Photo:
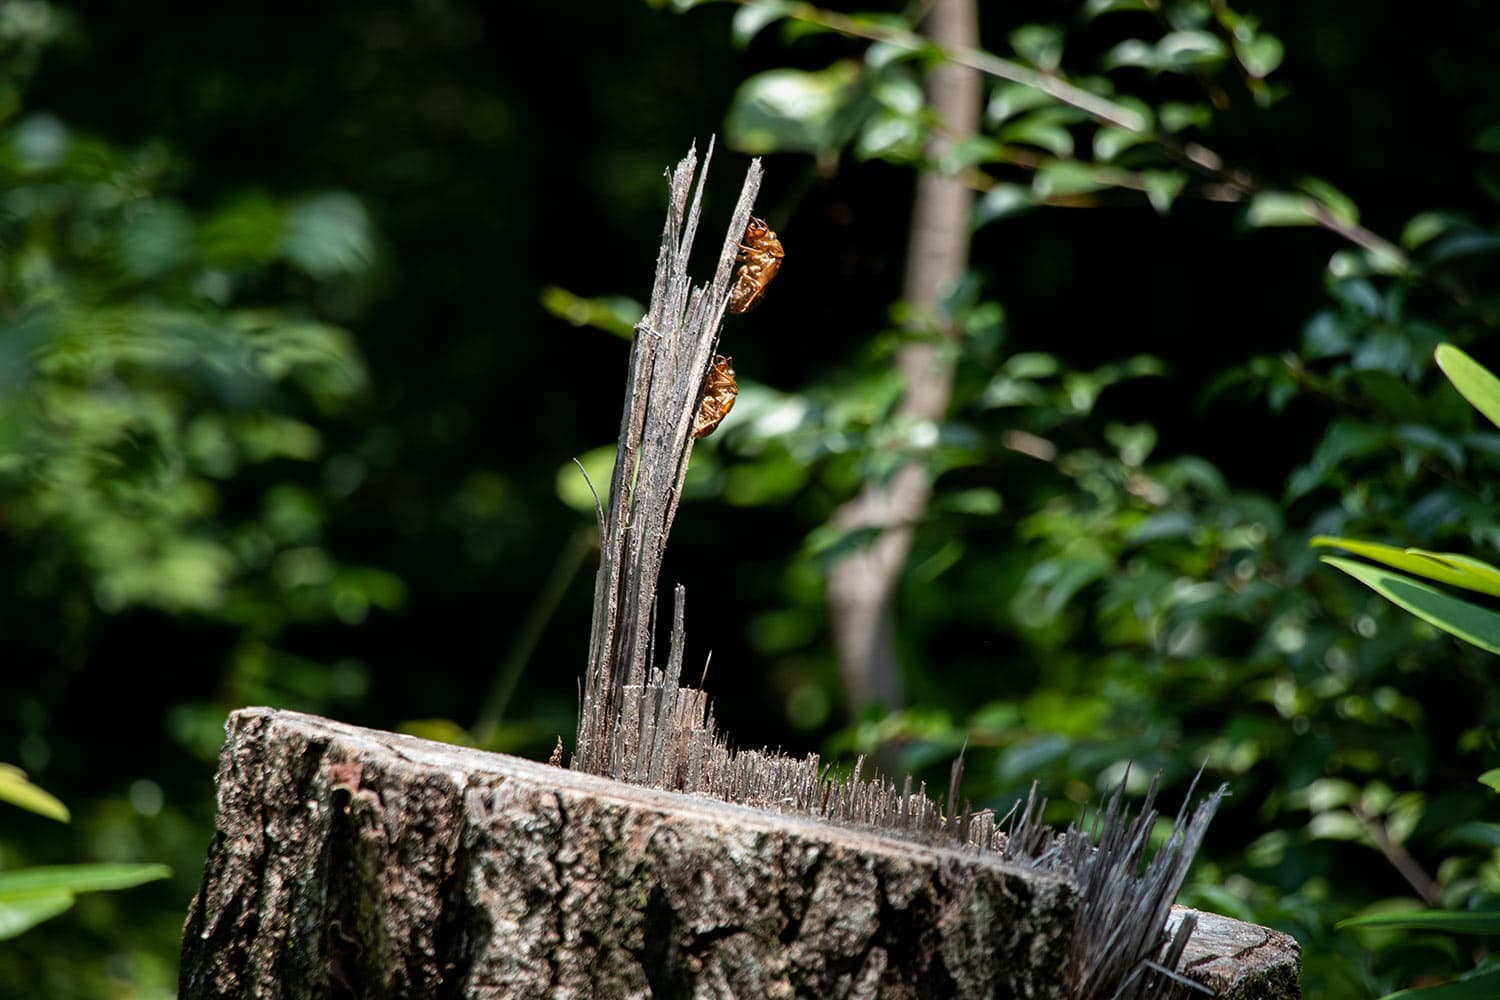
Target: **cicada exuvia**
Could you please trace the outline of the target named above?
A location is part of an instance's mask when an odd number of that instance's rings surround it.
[[[731,358],[717,354],[705,378],[702,398],[695,418],[692,435],[696,439],[700,439],[712,433],[731,410],[736,400],[738,389]]]
[[[729,312],[735,314],[747,312],[758,304],[764,296],[766,289],[778,272],[784,257],[784,249],[775,232],[770,229],[763,220],[752,216],[739,246],[738,254],[739,268],[730,292]]]

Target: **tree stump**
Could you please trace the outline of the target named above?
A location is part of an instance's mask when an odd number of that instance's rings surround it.
[[[217,830],[185,930],[180,985],[182,998],[488,997],[1068,997],[1063,960],[1073,931],[1079,893],[1064,878],[1010,866],[980,852],[930,845],[711,799],[631,785],[540,763],[358,728],[292,712],[248,708],[231,716],[219,770]],[[1179,969],[1230,997],[1296,997],[1299,954],[1290,937],[1204,913]]]

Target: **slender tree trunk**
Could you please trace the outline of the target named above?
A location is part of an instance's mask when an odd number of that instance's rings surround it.
[[[947,341],[955,336],[955,327],[942,302],[964,276],[969,256],[972,194],[959,180],[942,175],[935,167],[954,143],[978,131],[982,81],[978,72],[949,62],[933,71],[928,82],[929,104],[941,120],[926,148],[930,167],[918,176],[910,235],[904,297],[910,309],[909,330],[919,339],[900,350],[895,363],[907,381],[898,417],[909,422],[940,421],[946,416],[952,390],[953,360]],[[830,613],[849,705],[853,712],[872,704],[893,710],[905,702],[894,638],[895,597],[898,583],[910,552],[915,526],[928,508],[932,478],[923,463],[903,466],[889,481],[867,483],[859,494],[834,513],[833,524],[846,529],[877,529],[873,542],[835,564],[827,581]],[[978,14],[975,0],[935,0],[927,21],[927,34],[943,45],[973,48],[978,46]]]

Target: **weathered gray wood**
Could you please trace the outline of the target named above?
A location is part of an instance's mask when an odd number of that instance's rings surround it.
[[[763,175],[758,159],[747,170],[739,198],[722,239],[717,264],[711,280],[696,287],[687,269],[700,224],[701,201],[714,146],[711,141],[700,173],[695,149],[668,173],[668,204],[649,309],[635,328],[615,463],[601,529],[601,562],[596,578],[594,615],[574,765],[588,772],[622,778],[630,776],[620,755],[626,737],[618,728],[624,687],[645,685],[652,665],[651,630],[655,619],[657,582],[669,532],[676,514],[693,445],[691,431],[727,305],[736,256]]]
[[[252,708],[233,715],[221,761],[216,836],[185,934],[180,987],[182,997],[819,997],[1064,996],[1063,958],[1078,897],[1064,880],[951,849],[921,845],[698,797],[633,786],[532,762],[353,727],[295,713]]]
[[[1067,879],[1005,864],[993,854],[929,845],[695,796],[630,785],[547,765],[345,725],[296,713],[251,708],[232,715],[220,765],[217,831],[185,931],[179,994],[184,998],[465,997],[1064,997],[1064,964],[1080,897]],[[1296,958],[1280,935],[1203,915],[1227,930],[1194,937],[1188,960],[1230,982],[1237,966],[1255,969],[1240,985],[1296,976]],[[1253,939],[1253,964],[1225,954]],[[1296,995],[1240,991],[1232,997]]]
[[[1277,931],[1214,914],[1175,906],[1172,916],[1174,924],[1188,916],[1196,918],[1197,924],[1178,969],[1185,974],[1217,992],[1219,1000],[1296,1000],[1301,997],[1300,976],[1300,947],[1290,935]]]

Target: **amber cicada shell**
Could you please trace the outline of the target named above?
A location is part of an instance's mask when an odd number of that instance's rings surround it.
[[[775,232],[769,229],[764,220],[751,216],[738,251],[739,268],[730,292],[729,313],[742,314],[757,306],[764,296],[766,289],[779,271],[784,255],[783,247]]]
[[[705,379],[703,396],[694,423],[692,435],[695,439],[701,439],[714,431],[733,407],[738,390],[731,359],[721,355],[716,355]]]

